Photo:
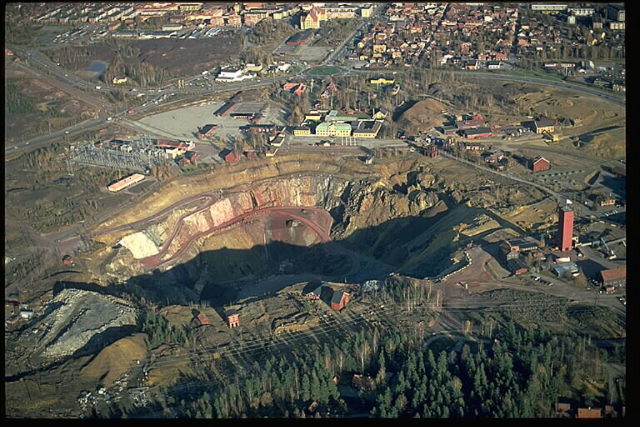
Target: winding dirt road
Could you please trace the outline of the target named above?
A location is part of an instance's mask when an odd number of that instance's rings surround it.
[[[181,256],[191,245],[196,240],[200,238],[223,230],[247,221],[256,216],[272,213],[276,213],[284,215],[297,220],[307,226],[319,236],[322,242],[327,242],[331,240],[330,235],[332,220],[328,212],[322,209],[314,207],[283,206],[279,207],[269,207],[256,209],[239,215],[230,220],[204,231],[189,236],[188,240],[180,245],[179,249],[168,259],[163,259],[175,238],[179,233],[185,224],[183,219],[195,213],[189,213],[180,217],[176,226],[158,254],[140,260],[144,267],[151,269],[170,262]],[[310,220],[305,213],[312,213],[326,218],[326,223],[322,225]],[[208,206],[198,211],[199,212],[209,208]]]

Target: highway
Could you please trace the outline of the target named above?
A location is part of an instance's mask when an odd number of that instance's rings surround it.
[[[479,71],[454,71],[455,74],[464,76],[470,79],[487,79],[537,84],[575,91],[581,92],[585,94],[599,97],[623,106],[626,104],[626,97],[601,89],[567,81],[560,81],[552,78],[546,79],[535,77],[525,77],[515,76],[511,74],[498,73]]]

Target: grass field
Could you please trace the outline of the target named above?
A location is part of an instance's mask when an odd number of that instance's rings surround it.
[[[340,69],[336,67],[328,66],[322,66],[320,67],[314,68],[309,71],[308,70],[308,74],[316,76],[326,76],[335,74],[341,71],[340,70]]]

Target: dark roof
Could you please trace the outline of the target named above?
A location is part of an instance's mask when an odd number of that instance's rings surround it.
[[[536,241],[523,239],[520,239],[516,240],[512,240],[507,242],[512,246],[518,246],[521,248],[534,248],[539,246],[539,243]]]
[[[201,134],[205,134],[212,130],[214,130],[218,128],[220,126],[213,124],[208,124],[204,126],[200,131]]]
[[[535,121],[534,122],[535,126],[538,127],[548,127],[553,126],[553,122],[547,118],[540,118],[539,120]]]
[[[326,303],[330,303],[331,299],[332,301],[332,296],[336,294],[334,292],[333,290],[330,286],[322,284],[317,287],[312,291],[309,293],[316,296]]]
[[[296,43],[303,42],[310,38],[312,34],[312,31],[308,30],[307,30],[300,32],[293,35],[287,40],[287,43]]]
[[[491,129],[486,127],[479,127],[477,128],[464,130],[464,133],[468,135],[491,133],[492,133]]]
[[[344,292],[340,291],[341,292],[334,292],[332,297],[331,302],[333,304],[338,304],[341,302]]]
[[[315,295],[319,297],[321,297],[322,292],[322,288],[326,286],[324,285],[320,285],[312,291],[309,293]]]
[[[518,258],[513,258],[515,259],[509,259],[507,262],[508,267],[514,272],[521,269],[527,269],[527,268],[526,264],[522,260]]]

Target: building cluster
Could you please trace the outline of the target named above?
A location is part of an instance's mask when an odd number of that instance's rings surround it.
[[[423,59],[435,65],[452,65],[468,69],[489,68],[496,69],[504,66],[503,61],[507,60],[515,35],[516,22],[518,18],[518,8],[505,6],[500,4],[416,3],[392,3],[385,11],[386,22],[374,25],[364,34],[359,37],[349,59],[367,62],[371,66],[410,66]]]
[[[5,327],[12,326],[25,321],[32,319],[35,315],[34,311],[30,308],[28,304],[20,303],[17,297],[10,296],[5,299]]]
[[[572,403],[564,402],[557,402],[555,406],[555,410],[558,415],[564,417],[573,417],[579,419],[597,419],[610,418],[625,417],[626,408],[624,404],[619,407],[615,407],[608,404],[598,408],[594,407],[573,407]]]
[[[436,129],[445,135],[452,136],[457,135],[463,137],[468,140],[473,140],[479,138],[489,137],[493,135],[493,130],[490,128],[486,119],[482,114],[476,112],[468,114],[452,115],[446,116],[446,119],[441,126]]]
[[[518,275],[523,274],[528,272],[528,267],[524,259],[526,255],[531,254],[535,258],[543,260],[545,255],[540,250],[540,242],[530,237],[523,238],[525,239],[511,240],[504,240],[500,246],[507,266],[513,275]]]
[[[175,37],[192,38],[211,37],[216,34],[216,29],[230,28],[251,27],[266,19],[277,21],[293,18],[303,29],[308,28],[315,29],[320,28],[320,22],[330,19],[351,19],[359,16],[366,17],[370,16],[375,7],[370,4],[357,5],[322,3],[295,3],[247,2],[223,4],[196,2],[155,2],[151,3],[102,3],[52,4],[45,8],[34,8],[33,21],[42,24],[105,24],[105,31],[99,35],[104,36],[110,32],[115,37],[146,39]],[[140,30],[136,28],[140,23],[153,18],[162,18],[168,23],[160,29],[152,30]]]
[[[201,2],[182,3],[156,2],[152,3],[120,4],[115,3],[105,4],[84,3],[59,5],[52,5],[51,9],[35,17],[38,23],[65,24],[112,22],[129,26],[134,26],[137,19],[142,21],[152,18],[167,18],[171,24],[181,24],[187,26],[203,25],[213,27],[231,27],[252,26],[266,18],[277,20],[283,19],[299,12],[302,8],[294,4],[276,3],[236,3],[229,6],[221,4],[205,4]]]
[[[195,149],[195,143],[188,141],[171,141],[144,136],[135,140],[114,139],[70,147],[68,159],[69,162],[93,166],[110,168],[134,170],[148,174],[151,167],[162,165],[172,160],[182,165],[191,164],[196,164],[198,155]]]
[[[564,277],[568,275],[575,276],[580,275],[580,270],[568,255],[577,239],[574,235],[574,213],[569,207],[565,206],[559,210],[558,230],[555,239],[554,245],[558,248],[559,252],[555,253],[542,250],[541,242],[529,236],[522,239],[510,240],[503,241],[500,246],[503,259],[511,273],[515,275],[519,275],[529,272],[529,267],[526,262],[526,257],[531,257],[532,260],[543,261],[546,259],[555,261],[553,265],[548,267],[559,277]]]
[[[293,136],[311,136],[344,137],[369,138],[376,138],[378,135],[388,114],[384,109],[377,110],[373,109],[370,114],[364,113],[341,113],[336,110],[317,110],[308,112],[300,126],[293,128]]]
[[[572,75],[576,73],[590,73],[597,70],[592,60],[602,59],[606,60],[625,59],[625,10],[622,4],[597,3],[590,6],[579,6],[564,4],[545,4],[531,4],[531,14],[523,14],[518,25],[515,44],[515,52],[519,58],[528,58],[541,62],[544,69],[557,71],[566,75]],[[624,90],[624,74],[613,79],[605,80],[603,84],[614,90]],[[565,60],[570,57],[575,58],[580,57],[593,59],[574,62]]]

